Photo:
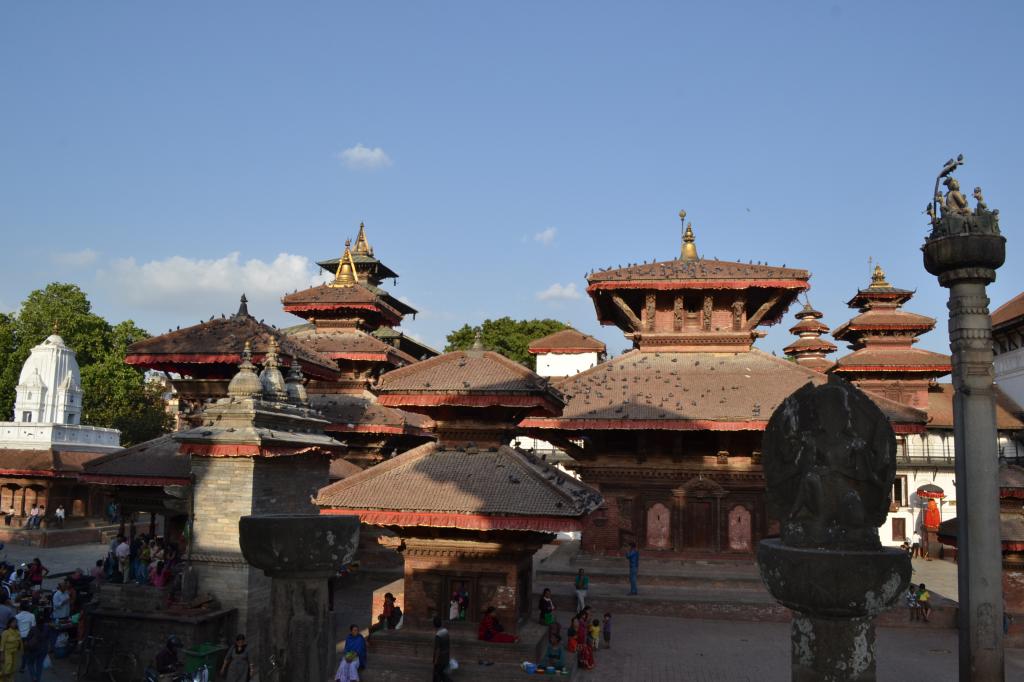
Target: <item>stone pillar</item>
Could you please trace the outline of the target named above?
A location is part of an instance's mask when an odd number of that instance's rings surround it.
[[[933,228],[923,247],[925,269],[938,277],[940,285],[949,289],[949,330],[952,361],[955,463],[958,519],[959,660],[961,682],[1004,680],[1002,616],[1003,612],[997,440],[993,388],[994,375],[991,325],[986,288],[1005,259],[1005,238],[999,234],[998,211],[989,211],[982,201],[980,187],[974,193],[980,204],[972,213],[950,174],[959,163],[954,161],[942,170],[949,193],[938,204],[942,211],[941,218],[933,218]]]
[[[341,566],[352,561],[358,545],[359,521],[357,516],[268,515],[241,517],[238,525],[241,549],[247,561],[264,572],[271,580],[268,648],[257,662],[260,679],[331,680],[335,646],[332,623],[328,610],[328,581]]]

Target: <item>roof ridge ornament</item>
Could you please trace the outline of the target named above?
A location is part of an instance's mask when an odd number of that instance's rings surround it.
[[[327,285],[331,287],[352,287],[358,280],[355,265],[351,250],[351,240],[347,239],[345,243],[345,249],[343,254],[339,261],[334,280]]]
[[[262,385],[259,378],[256,374],[252,359],[251,342],[246,340],[241,356],[242,360],[238,367],[238,371],[229,383],[227,392],[229,397],[246,399],[251,398],[258,399],[262,393]]]
[[[369,243],[365,234],[365,227],[363,222],[361,220],[354,248],[354,252],[357,254],[373,257],[373,251],[372,247]]]
[[[687,223],[685,219],[687,214],[685,210],[680,210],[679,215],[682,225],[686,227],[683,231],[680,259],[684,261],[695,261],[699,259],[698,253],[695,244],[695,237],[692,228],[692,223]]]
[[[482,342],[482,330],[478,328],[475,332],[474,340],[470,350],[477,351],[484,351],[485,349]]]
[[[246,317],[250,316],[247,306],[247,297],[243,292],[240,298],[240,304],[237,312],[235,317]],[[248,348],[248,341],[247,346]]]
[[[880,264],[876,264],[871,277],[871,283],[868,289],[892,288],[892,285],[886,281],[886,275]]]

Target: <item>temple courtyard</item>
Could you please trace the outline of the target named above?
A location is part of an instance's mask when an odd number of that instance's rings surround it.
[[[591,672],[578,672],[576,678],[597,681],[633,680],[651,682],[690,680],[701,682],[767,682],[789,680],[789,627],[788,623],[673,617],[614,612],[613,649],[597,651],[597,667]],[[912,627],[878,627],[878,675],[881,680],[953,681],[957,679],[956,630],[937,622],[935,627],[919,625]],[[335,641],[342,640],[350,622],[365,623],[371,610],[372,592],[391,580],[387,575],[355,574],[339,584],[334,601]],[[106,545],[88,544],[60,548],[4,547],[8,562],[18,563],[38,556],[55,576],[88,566],[106,551]],[[951,562],[914,560],[914,582],[925,581],[939,597],[955,597],[956,569]],[[371,648],[368,668],[363,678],[366,682],[418,679],[407,670],[384,671],[386,664]],[[649,571],[641,570],[641,602],[661,594],[666,602],[684,589],[657,584],[656,568],[651,561]],[[456,680],[486,679],[496,668],[461,658],[456,646],[452,653],[463,667],[452,676]],[[590,599],[598,612],[603,612],[602,600],[619,600],[621,584],[600,581],[595,573]],[[1007,650],[1007,680],[1024,679],[1024,649]],[[75,682],[76,658],[58,660],[46,679]],[[553,568],[544,566],[557,548],[548,545],[539,552],[535,568],[542,576]],[[567,593],[557,601],[567,611],[572,604]],[[141,660],[153,652],[136,652]]]

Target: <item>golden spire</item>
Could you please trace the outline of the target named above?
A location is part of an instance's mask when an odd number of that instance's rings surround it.
[[[358,255],[373,256],[373,249],[369,244],[365,234],[364,222],[361,222],[353,251]]]
[[[892,286],[885,280],[885,273],[880,265],[876,265],[873,272],[871,284],[869,288],[873,289],[884,288],[889,288]]]
[[[355,266],[350,247],[351,243],[349,239],[345,241],[345,250],[339,261],[335,279],[327,285],[333,287],[349,287],[354,285],[357,281],[357,275]]]
[[[685,223],[686,211],[682,209],[679,213],[680,221],[685,224],[685,230],[683,236],[683,241],[680,258],[685,261],[694,261],[698,259],[698,255],[695,243],[695,239],[692,227],[692,223]]]

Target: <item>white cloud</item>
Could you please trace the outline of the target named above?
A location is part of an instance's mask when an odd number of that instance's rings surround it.
[[[534,233],[533,239],[538,242],[539,242],[545,246],[549,246],[554,240],[558,229],[550,227],[535,234]]]
[[[242,260],[237,251],[220,258],[204,259],[175,256],[139,263],[133,258],[115,260],[109,269],[99,270],[97,280],[122,302],[151,309],[203,315],[218,312],[230,313],[237,307],[239,294],[245,293],[250,302],[249,308],[255,317],[269,317],[281,311],[280,297],[286,293],[318,284],[321,279],[314,264],[305,256],[281,253],[269,262],[258,259]]]
[[[380,146],[371,148],[359,143],[354,146],[344,150],[338,155],[348,168],[355,170],[376,170],[392,166],[392,160]]]
[[[57,264],[75,267],[81,267],[91,265],[97,261],[99,253],[92,249],[86,248],[78,251],[66,252],[58,252],[51,254],[51,259]]]
[[[578,291],[575,283],[571,282],[569,284],[563,285],[556,282],[543,291],[537,293],[537,299],[544,301],[558,301],[575,300],[581,298],[581,293]]]

